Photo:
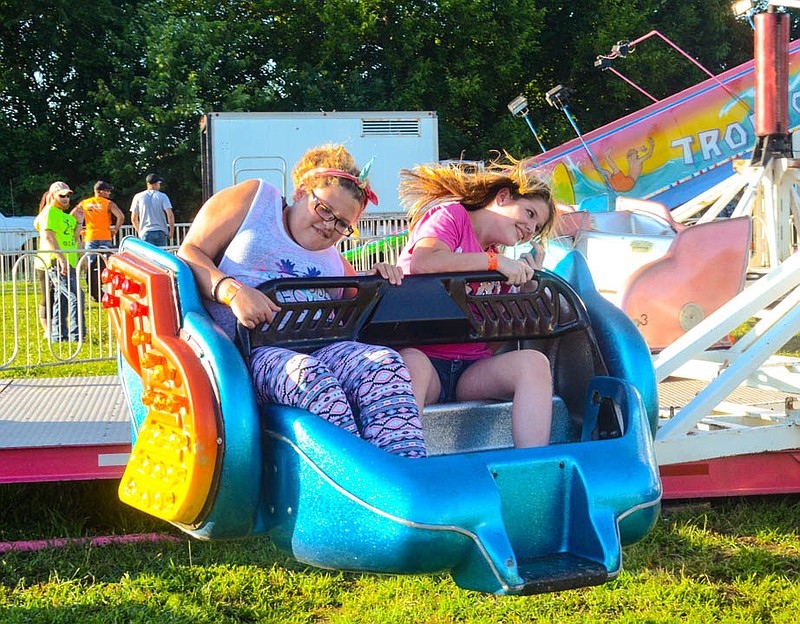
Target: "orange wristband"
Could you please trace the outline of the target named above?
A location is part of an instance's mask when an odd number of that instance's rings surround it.
[[[487,252],[488,260],[488,271],[496,271],[498,268],[498,260],[497,253],[493,251],[489,251],[491,252]]]
[[[222,303],[229,306],[239,291],[244,285],[235,279],[231,279],[230,283],[226,286],[223,292],[221,300]]]

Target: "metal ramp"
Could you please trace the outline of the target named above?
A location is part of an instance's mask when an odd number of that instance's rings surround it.
[[[129,417],[122,390],[116,377],[74,377],[62,378],[0,379],[0,483],[76,480],[120,477],[130,452],[131,432]]]

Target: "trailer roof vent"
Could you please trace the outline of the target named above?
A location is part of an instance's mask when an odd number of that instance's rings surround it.
[[[421,136],[421,124],[419,119],[362,119],[362,136]]]

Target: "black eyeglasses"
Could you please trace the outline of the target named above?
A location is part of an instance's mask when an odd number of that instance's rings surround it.
[[[69,198],[70,196],[70,194],[68,193],[61,193],[57,195],[57,196],[61,198]]]
[[[313,200],[315,213],[326,222],[334,221],[334,229],[340,234],[346,237],[352,235],[355,229],[353,225],[349,224],[337,216],[332,210],[319,200],[313,191],[309,191]]]

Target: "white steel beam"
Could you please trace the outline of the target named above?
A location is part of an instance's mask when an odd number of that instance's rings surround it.
[[[800,284],[800,254],[795,254],[728,302],[666,348],[653,359],[657,381],[663,381],[678,368],[713,345],[737,327]],[[800,329],[800,325],[793,328],[796,333]]]
[[[718,199],[711,205],[697,222],[698,224],[710,222],[717,218],[720,213],[733,199],[749,181],[746,176],[738,175],[734,175],[730,184],[726,185]]]
[[[798,332],[800,325],[800,307],[796,307],[788,313],[782,321],[772,327],[744,353],[738,355],[719,376],[658,430],[657,439],[665,439],[671,436],[681,436],[689,432],[697,423],[710,414],[714,407],[726,398],[757,368]]]
[[[739,174],[735,174],[730,177],[718,183],[691,200],[671,210],[672,218],[676,221],[681,223],[692,217],[699,212],[712,203],[730,188],[740,189],[749,180]]]
[[[654,447],[659,465],[669,465],[746,454],[796,449],[800,448],[800,426],[792,423],[745,428],[737,428],[704,432],[694,432],[690,435],[672,436],[665,438],[657,438]]]

